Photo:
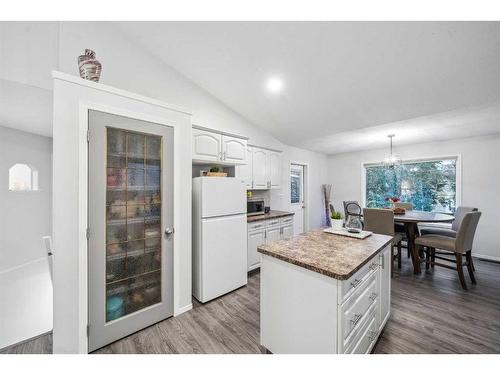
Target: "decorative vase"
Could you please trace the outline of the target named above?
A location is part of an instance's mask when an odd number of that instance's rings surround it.
[[[331,221],[331,228],[334,230],[341,230],[343,227],[343,223],[344,223],[343,219],[330,219]]]
[[[89,80],[96,82],[99,81],[102,68],[101,64],[95,57],[95,52],[89,49],[85,49],[85,54],[78,57],[78,62],[80,77],[84,79]]]

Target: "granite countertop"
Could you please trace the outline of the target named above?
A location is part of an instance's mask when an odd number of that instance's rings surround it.
[[[269,213],[265,214],[250,216],[247,217],[247,222],[249,223],[264,220],[282,217],[291,216],[295,214],[293,212],[289,212],[272,210]]]
[[[389,244],[392,240],[392,236],[374,234],[362,240],[343,236],[324,233],[322,228],[299,235],[287,240],[276,241],[266,245],[262,245],[258,247],[258,252],[330,277],[341,280],[346,280]]]

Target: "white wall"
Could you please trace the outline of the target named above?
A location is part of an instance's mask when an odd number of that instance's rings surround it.
[[[251,123],[173,69],[132,42],[112,26],[94,22],[61,22],[59,42],[59,70],[69,74],[78,75],[77,58],[87,48],[92,48],[103,66],[101,83],[107,84],[184,107],[193,112],[192,122],[198,125],[249,137],[249,144],[283,150],[283,162],[282,189],[278,192],[273,191],[271,198],[271,207],[275,209],[290,210],[289,167],[290,160],[309,164],[310,174],[310,199],[309,220],[311,229],[321,226],[322,205],[321,184],[326,183],[326,155],[285,145],[261,128]]]
[[[46,256],[42,243],[42,236],[51,235],[51,193],[52,171],[52,142],[51,138],[32,134],[0,126],[0,272]],[[31,165],[38,170],[39,178],[39,191],[15,192],[9,190],[9,168],[17,163],[23,163]]]
[[[174,224],[176,231],[174,238],[173,271],[174,287],[174,316],[191,309],[191,138],[190,115],[167,108],[129,94],[66,75],[58,75],[54,82],[54,144],[53,151],[54,159],[53,168],[54,174],[53,203],[54,275],[54,315],[53,348],[54,353],[87,353],[87,338],[86,331],[88,312],[87,226],[92,233],[92,223],[88,223],[88,195],[87,188],[88,164],[86,132],[89,125],[85,115],[89,107],[95,109],[158,123],[166,123],[174,128],[174,193],[175,197],[174,214]]]
[[[461,205],[478,207],[483,214],[480,220],[475,240],[473,254],[500,260],[500,232],[497,225],[500,220],[500,201],[499,197],[500,187],[500,135],[491,135],[491,136],[409,145],[400,148],[396,147],[395,151],[404,159],[440,156],[448,156],[461,154],[462,168],[462,194]],[[333,155],[328,158],[328,171],[329,181],[333,184],[332,195],[335,208],[342,211],[342,200],[356,200],[363,202],[361,180],[362,163],[382,161],[388,150],[384,149],[371,150]]]

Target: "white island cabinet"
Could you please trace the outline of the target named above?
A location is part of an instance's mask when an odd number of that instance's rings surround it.
[[[290,241],[281,241],[258,247],[261,255],[261,345],[273,353],[313,353],[363,354],[370,353],[388,319],[390,312],[390,247],[391,237],[375,234],[363,240],[326,234],[320,229],[295,237]]]

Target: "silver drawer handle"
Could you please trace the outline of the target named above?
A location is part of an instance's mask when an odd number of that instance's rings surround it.
[[[361,282],[361,280],[355,279],[354,282],[351,282],[352,287],[354,288],[360,284]]]
[[[375,340],[377,336],[377,332],[373,331],[369,330],[371,331],[368,331],[368,338],[371,342]]]
[[[375,301],[376,297],[377,299],[378,294],[374,292],[370,295],[369,299],[373,301]]]
[[[357,323],[358,323],[362,316],[362,314],[355,314],[353,319],[350,320],[354,327]]]

